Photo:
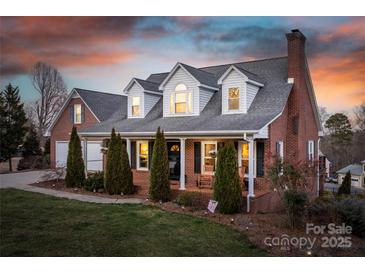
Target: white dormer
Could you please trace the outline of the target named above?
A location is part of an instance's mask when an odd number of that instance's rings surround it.
[[[260,87],[263,87],[263,84],[249,78],[249,77],[253,78],[251,73],[245,71],[233,65],[232,64],[220,78],[218,81],[218,84],[222,85],[222,114],[231,114],[246,113],[254,99]]]
[[[211,74],[180,63],[177,63],[165,79],[158,88],[163,91],[163,116],[166,117],[193,116],[199,115],[215,92],[219,88],[212,83],[207,83],[201,80],[202,76],[205,79],[213,78],[215,77]]]
[[[158,91],[158,84],[139,79],[133,78],[127,86],[124,91],[128,96],[128,100],[127,104],[128,108],[127,115],[128,113],[128,118],[142,118],[146,117],[155,104],[161,99],[162,93]]]

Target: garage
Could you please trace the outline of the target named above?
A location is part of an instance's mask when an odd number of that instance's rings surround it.
[[[102,171],[103,169],[103,155],[101,151],[102,146],[102,142],[96,141],[88,141],[87,144],[87,170],[90,171]]]
[[[67,141],[56,141],[56,167],[66,167],[67,163],[68,149],[69,142]],[[81,142],[82,148],[82,152],[84,156],[84,142]]]

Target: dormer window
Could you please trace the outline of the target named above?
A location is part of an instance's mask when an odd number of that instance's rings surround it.
[[[170,94],[170,112],[173,114],[185,114],[192,113],[192,93],[188,91],[187,92],[187,87],[183,84],[178,84],[175,89],[174,93]]]
[[[133,117],[137,117],[140,116],[140,96],[135,96],[133,97],[132,98],[132,115]]]
[[[233,87],[235,88],[229,88],[228,91],[228,110],[231,111],[239,110],[240,106],[240,91],[238,87]]]

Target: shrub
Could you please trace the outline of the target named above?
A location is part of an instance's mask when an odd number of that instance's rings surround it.
[[[36,133],[32,126],[30,128],[26,138],[23,145],[23,149],[22,153],[23,157],[25,157],[37,155],[41,155],[41,151],[38,138]]]
[[[24,158],[21,159],[18,164],[17,169],[18,170],[34,169],[38,169],[43,168],[43,163],[42,156],[36,155],[32,155],[34,156],[28,156]]]
[[[104,173],[102,172],[97,172],[93,174],[91,174],[89,175],[85,182],[84,186],[85,190],[90,191],[97,191],[101,189],[105,190],[104,189]]]
[[[285,191],[283,196],[283,200],[285,204],[289,220],[290,226],[293,228],[298,225],[298,224],[302,219],[303,214],[305,211],[305,207],[308,201],[308,197],[306,193],[302,191],[292,190],[288,190],[286,191]]]
[[[169,178],[169,164],[167,152],[167,147],[163,131],[161,133],[160,128],[158,128],[156,134],[155,142],[153,148],[152,161],[150,179],[149,195],[152,200],[158,201],[160,200],[164,202],[171,200],[171,194]]]
[[[107,154],[107,161],[106,168],[104,186],[105,184],[105,189],[110,195],[117,194],[121,194],[122,190],[121,189],[121,181],[122,175],[121,166],[122,168],[121,161],[121,140],[120,135],[116,136],[114,128],[112,130],[110,142]]]
[[[196,208],[200,207],[201,202],[200,201],[201,197],[201,193],[197,192],[185,192],[185,191],[181,193],[176,197],[175,202],[179,205],[183,206],[187,206]]]
[[[126,148],[127,147],[123,144],[122,143],[121,150],[121,192],[124,194],[133,194],[135,189],[133,183],[133,174],[131,169],[130,166],[128,154]]]
[[[82,151],[80,139],[77,133],[76,127],[73,127],[70,139],[69,146],[67,162],[66,181],[66,187],[80,187],[84,185],[85,179],[85,170],[84,161],[82,157]]]
[[[350,171],[348,171],[345,176],[340,187],[339,186],[338,195],[350,195],[351,193],[351,175]]]
[[[218,155],[217,162],[217,166],[215,174],[214,191],[214,199],[218,201],[219,211],[226,214],[235,213],[241,210],[241,188],[239,183],[239,179],[237,159],[236,152],[233,144],[229,144],[219,150]]]

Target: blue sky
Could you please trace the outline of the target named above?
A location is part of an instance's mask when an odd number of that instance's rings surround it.
[[[2,88],[9,83],[19,86],[23,100],[28,101],[35,100],[38,95],[32,86],[29,73],[33,64],[39,60],[56,66],[63,76],[69,90],[76,87],[115,93],[120,93],[132,77],[146,78],[151,73],[168,71],[179,61],[198,67],[226,63],[282,56],[286,55],[286,42],[285,33],[297,27],[307,36],[307,54],[318,102],[332,112],[337,111],[349,110],[365,100],[365,17],[359,17],[2,17],[0,26],[1,60],[0,71]]]

